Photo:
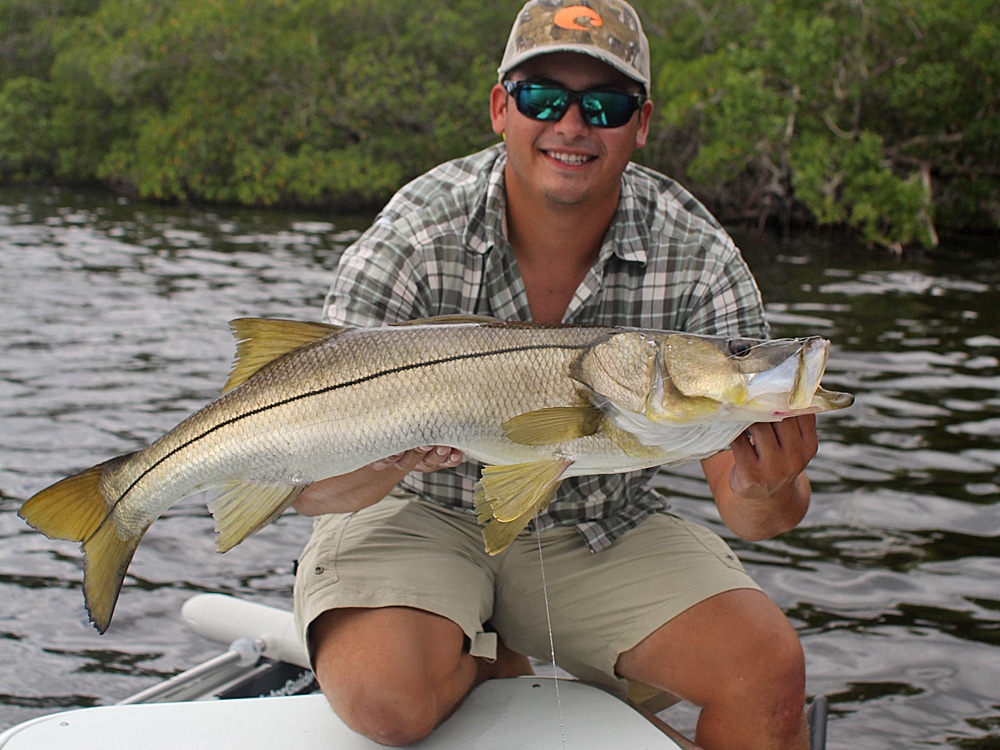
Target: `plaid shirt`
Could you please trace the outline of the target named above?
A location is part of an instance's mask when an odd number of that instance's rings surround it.
[[[501,319],[530,321],[528,298],[504,229],[505,201],[504,185],[505,147],[499,144],[481,152],[441,165],[402,188],[381,212],[370,229],[344,253],[326,302],[325,317],[334,324],[367,326],[455,313],[489,315]],[[616,325],[762,338],[768,335],[758,288],[734,243],[702,205],[673,180],[633,163],[624,172],[619,206],[596,261],[565,312],[565,323]],[[666,499],[648,485],[656,468],[623,474],[576,477],[565,479],[550,507],[533,522],[536,530],[573,523],[596,553],[653,513],[667,509]],[[452,470],[409,474],[402,486],[427,500],[473,512],[472,495],[482,467],[468,460]]]

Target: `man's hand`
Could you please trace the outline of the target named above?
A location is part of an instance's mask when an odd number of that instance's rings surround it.
[[[735,461],[729,475],[729,483],[735,495],[745,498],[767,498],[783,488],[805,470],[806,466],[817,453],[818,445],[815,414],[785,419],[779,422],[769,422],[753,424],[730,445]]]
[[[815,415],[804,415],[773,423],[756,423],[732,442],[730,451],[725,451],[702,461],[703,467],[722,519],[733,532],[746,540],[758,540],[772,537],[794,528],[801,520],[808,508],[811,490],[805,468],[818,450]]]
[[[412,471],[429,472],[456,466],[464,459],[462,453],[456,449],[442,446],[426,446],[406,451],[374,462],[353,472],[317,481],[307,487],[291,506],[303,516],[314,516],[330,513],[342,513],[356,511],[374,504],[384,498],[406,474]]]
[[[407,473],[411,471],[431,472],[444,468],[451,468],[458,465],[463,459],[463,455],[459,450],[445,446],[423,446],[390,456],[372,463],[371,467],[378,472],[391,468],[403,470]]]

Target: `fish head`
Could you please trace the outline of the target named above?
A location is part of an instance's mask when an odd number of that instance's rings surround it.
[[[715,421],[776,421],[792,415],[832,410],[849,406],[854,400],[849,394],[832,393],[820,387],[820,381],[825,371],[830,342],[818,336],[796,339],[765,340],[704,336],[681,333],[664,333],[659,339],[655,370],[645,407],[645,417],[652,423],[681,423]]]

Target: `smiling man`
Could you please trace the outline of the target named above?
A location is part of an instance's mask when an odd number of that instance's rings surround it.
[[[296,584],[296,618],[323,691],[345,723],[384,745],[408,744],[426,736],[483,680],[529,672],[526,655],[549,656],[546,604],[539,572],[539,546],[544,558],[556,659],[567,671],[621,695],[639,685],[672,693],[702,707],[695,740],[705,748],[806,748],[803,654],[797,636],[780,609],[761,592],[726,544],[712,531],[669,514],[667,497],[650,487],[655,470],[567,479],[550,505],[507,549],[495,556],[485,554],[472,500],[480,468],[447,446],[428,446],[310,486],[294,504],[299,513],[316,517],[313,535],[301,557]],[[368,326],[445,314],[476,314],[541,323],[609,324],[759,338],[768,332],[757,287],[733,242],[711,215],[675,181],[629,161],[647,137],[651,113],[648,43],[634,9],[620,0],[532,0],[517,15],[489,102],[492,126],[504,141],[482,152],[441,165],[403,188],[341,260],[324,312],[331,323]],[[753,426],[726,451],[701,462],[722,520],[743,539],[765,539],[795,527],[809,506],[810,488],[804,469],[818,449],[814,419],[806,417]]]

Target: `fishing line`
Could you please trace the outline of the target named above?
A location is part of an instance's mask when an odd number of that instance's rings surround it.
[[[559,687],[559,677],[557,671],[552,624],[542,550],[541,535],[541,530],[536,528],[535,533],[537,542],[541,575],[543,595],[550,648],[550,658],[553,668],[553,682],[556,696],[560,728],[561,745],[564,750],[566,746],[565,733],[565,727]],[[538,514],[536,510],[535,517],[536,526],[538,521]]]

